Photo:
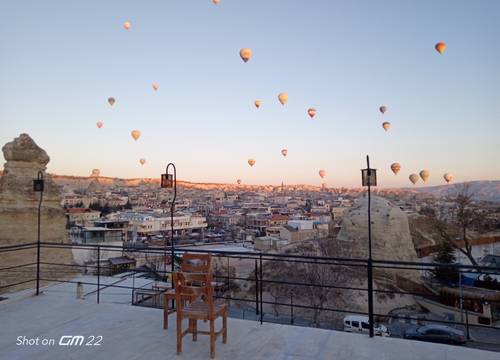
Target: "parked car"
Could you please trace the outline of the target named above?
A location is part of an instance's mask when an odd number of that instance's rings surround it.
[[[344,318],[344,331],[348,332],[363,333],[368,334],[370,329],[369,322],[369,318],[366,316],[353,315],[349,315]],[[391,335],[385,325],[375,323],[374,326],[374,334],[378,336],[387,337]]]
[[[465,344],[466,340],[463,332],[457,329],[451,327],[440,325],[426,325],[406,330],[404,334],[404,338],[409,339],[433,342],[453,344]]]

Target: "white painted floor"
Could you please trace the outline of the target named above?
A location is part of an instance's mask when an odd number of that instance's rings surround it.
[[[192,342],[189,336],[184,337],[184,351],[180,356],[176,355],[175,329],[162,330],[162,310],[137,307],[125,304],[117,304],[105,301],[97,306],[94,299],[80,300],[74,299],[73,284],[60,284],[46,289],[43,295],[26,297],[27,291],[0,303],[0,360],[34,359],[39,360],[77,359],[106,360],[124,360],[209,359],[208,336],[199,336],[198,342]],[[216,359],[255,359],[278,360],[284,359],[387,360],[413,359],[418,360],[500,360],[500,354],[462,347],[378,337],[371,339],[367,336],[334,331],[274,324],[261,324],[253,321],[229,319],[228,343],[224,346],[219,339],[216,346]],[[100,346],[57,346],[62,335],[83,335],[88,342],[92,336],[103,336]],[[51,346],[35,345],[15,345],[19,335],[31,339],[55,339],[56,345]],[[172,314],[170,318],[172,325],[176,315]],[[201,323],[201,327],[208,325]]]

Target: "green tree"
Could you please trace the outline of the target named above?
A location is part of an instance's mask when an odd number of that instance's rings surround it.
[[[432,270],[433,278],[441,282],[446,283],[456,283],[459,279],[459,271],[457,268],[444,266],[445,265],[438,265]],[[452,264],[456,263],[456,258],[454,254],[454,248],[447,242],[442,242],[439,248],[439,251],[435,254],[434,258],[434,262],[442,264]]]

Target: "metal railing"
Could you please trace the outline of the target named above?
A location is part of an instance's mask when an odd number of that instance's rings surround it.
[[[348,308],[328,306],[328,301],[324,301],[320,305],[301,303],[299,293],[305,289],[314,295],[314,289],[341,291],[353,291],[367,295],[370,290],[374,296],[411,296],[429,300],[439,303],[442,296],[438,293],[417,289],[403,290],[398,285],[391,289],[368,287],[368,273],[373,272],[377,281],[377,271],[394,272],[417,271],[420,276],[423,271],[431,271],[438,267],[465,272],[473,271],[500,274],[500,267],[480,267],[471,265],[447,264],[402,261],[357,259],[336,257],[309,256],[290,254],[273,254],[261,252],[212,250],[178,247],[174,251],[179,254],[186,252],[195,253],[211,253],[215,259],[227,259],[228,263],[225,274],[220,274],[224,267],[215,268],[215,280],[227,283],[227,289],[217,296],[236,304],[243,304],[252,311],[260,322],[277,320],[266,307],[282,307],[289,308],[289,318],[287,322],[291,324],[308,323],[296,313],[302,311],[312,311],[318,313],[335,313],[371,316],[381,319],[401,318],[400,315]],[[67,244],[43,242],[0,247],[0,254],[10,252],[37,249],[36,262],[29,262],[0,268],[0,280],[3,273],[15,272],[34,273],[34,278],[25,278],[21,281],[5,284],[0,283],[0,291],[35,281],[37,294],[41,282],[71,283],[96,286],[95,294],[97,303],[101,302],[101,294],[104,289],[110,288],[127,289],[132,291],[132,304],[134,293],[139,287],[134,286],[137,275],[151,275],[149,271],[135,268],[126,270],[132,274],[132,286],[121,285],[119,281],[109,284],[102,284],[100,280],[114,268],[103,264],[103,251],[124,254],[165,256],[166,249],[162,247],[136,248],[127,246],[118,246],[99,244]],[[308,265],[316,269],[332,266],[338,268],[337,272],[348,271],[356,273],[363,284],[354,285],[343,281],[326,282],[321,279],[320,283],[309,282],[305,274],[289,279],[273,277],[272,264],[297,267]],[[46,249],[88,250],[97,254],[94,263],[83,265],[41,261],[39,256]],[[441,319],[433,319],[428,321],[448,325],[463,326],[469,334],[469,327],[486,328],[493,328],[487,325],[469,324],[468,308],[465,307],[465,319],[460,321]],[[230,261],[242,261],[247,261],[251,264],[247,276],[239,276],[234,270],[232,275]],[[229,290],[231,282],[251,283],[246,292],[247,297],[235,296]],[[282,286],[289,287],[289,301],[283,301],[284,295],[273,300],[269,294],[273,286]],[[70,276],[83,269],[92,270],[97,282],[74,280]],[[465,302],[478,300],[461,293],[460,298],[461,310]],[[166,267],[162,269],[156,269],[156,273],[165,277],[172,273]],[[500,301],[490,300],[489,303],[500,310]],[[417,322],[423,319],[406,315],[405,319]],[[44,267],[52,269],[44,274]],[[152,279],[148,286],[155,281]],[[166,252],[171,255],[170,249]]]

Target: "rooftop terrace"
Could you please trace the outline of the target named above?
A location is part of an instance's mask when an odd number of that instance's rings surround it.
[[[100,305],[95,303],[95,299],[79,300],[75,298],[75,284],[63,283],[46,287],[40,297],[33,296],[32,290],[9,294],[9,299],[0,302],[0,358],[12,360],[29,359],[46,360],[63,359],[149,359],[209,359],[209,345],[207,336],[200,336],[195,344],[188,336],[184,340],[183,353],[177,357],[175,327],[171,326],[168,330],[162,330],[162,313],[159,309],[139,307],[120,302],[120,298],[129,297],[123,289],[109,288],[103,291]],[[228,326],[229,330],[228,343],[224,346],[219,339],[216,346],[216,359],[332,359],[341,360],[366,359],[426,359],[481,360],[498,359],[498,353],[461,347],[382,337],[370,338],[366,336],[335,331],[266,323],[230,318]],[[57,346],[62,335],[83,335],[87,343],[93,337],[103,336],[99,346]],[[18,337],[29,339],[55,339],[55,345],[16,345]],[[207,326],[201,322],[201,327]]]

